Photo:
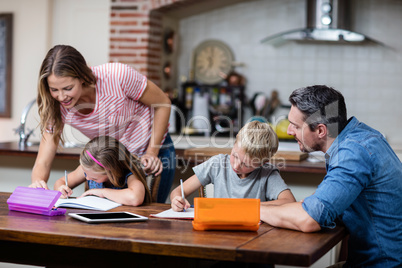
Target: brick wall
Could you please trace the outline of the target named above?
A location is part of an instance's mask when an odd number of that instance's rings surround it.
[[[161,61],[163,29],[162,28],[162,13],[158,10],[181,2],[182,3],[190,0],[111,0],[110,29],[110,49],[109,60],[112,62],[120,62],[125,63],[133,67],[146,76],[160,87],[161,83]]]

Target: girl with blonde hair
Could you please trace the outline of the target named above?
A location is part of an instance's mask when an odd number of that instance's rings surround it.
[[[63,177],[57,180],[53,188],[61,192],[63,198],[69,197],[73,193],[72,189],[81,184],[87,181],[89,189],[80,196],[95,195],[102,198],[106,198],[124,205],[138,206],[142,204],[151,202],[151,196],[146,182],[145,175],[140,165],[140,160],[129,152],[120,142],[111,137],[101,136],[93,139],[87,143],[80,156],[80,166],[74,171],[68,175],[67,186]]]

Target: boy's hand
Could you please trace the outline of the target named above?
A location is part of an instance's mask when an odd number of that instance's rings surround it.
[[[171,203],[172,210],[178,212],[183,211],[183,209],[188,209],[190,207],[190,203],[185,199],[184,199],[180,196],[175,196]]]
[[[69,187],[65,185],[61,185],[57,190],[61,192],[62,193],[61,198],[67,198],[72,195],[73,191]]]

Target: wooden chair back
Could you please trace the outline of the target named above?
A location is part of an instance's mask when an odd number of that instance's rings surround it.
[[[213,184],[209,184],[205,186],[202,186],[198,189],[199,197],[214,197],[214,186]]]
[[[146,177],[147,184],[151,194],[151,198],[153,203],[157,202],[158,191],[160,183],[161,177],[161,175],[156,176],[152,174],[151,174]]]

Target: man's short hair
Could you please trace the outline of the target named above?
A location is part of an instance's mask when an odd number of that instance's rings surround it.
[[[338,91],[330,87],[323,85],[315,85],[297,89],[290,95],[289,100],[293,106],[297,107],[304,115],[304,120],[313,132],[319,123],[326,125],[330,136],[335,137],[340,133],[347,124],[347,113],[345,101],[343,95]]]

